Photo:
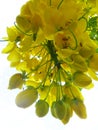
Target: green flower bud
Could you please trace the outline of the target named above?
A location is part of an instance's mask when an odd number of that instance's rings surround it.
[[[9,84],[8,89],[12,89],[19,88],[21,89],[24,82],[23,78],[21,73],[17,73],[13,75],[12,75],[9,81]]]
[[[82,101],[79,99],[73,99],[71,102],[71,106],[75,113],[81,118],[85,119],[87,117],[86,108],[83,102],[84,101]]]
[[[51,112],[54,117],[60,119],[61,121],[64,117],[66,111],[64,103],[60,100],[59,101],[53,102],[51,108]]]
[[[32,87],[33,88],[27,89],[21,92],[16,96],[16,100],[15,101],[17,106],[20,107],[24,108],[28,107],[34,103],[37,99],[38,98],[38,94],[37,90]]]
[[[48,112],[49,108],[49,104],[44,100],[40,100],[36,103],[35,108],[36,106],[36,113],[38,117],[42,117],[46,115]]]
[[[55,109],[55,102],[56,104],[55,100],[53,103],[52,101],[51,112],[52,116],[56,118],[57,118],[56,112]]]
[[[79,52],[82,57],[87,58],[88,58],[95,53],[95,48],[93,46],[89,45],[90,46],[86,45],[82,47]]]
[[[87,75],[81,72],[76,72],[73,76],[73,82],[76,86],[85,87],[85,88],[92,83],[92,82],[91,78]]]
[[[24,32],[26,32],[30,30],[31,28],[31,24],[30,20],[26,17],[19,15],[16,17],[16,22],[20,29]]]
[[[63,123],[66,124],[69,122],[70,118],[72,115],[73,111],[69,103],[65,102],[67,103],[64,103],[66,110],[66,112],[64,118],[62,120]]]
[[[72,68],[78,71],[82,71],[83,72],[87,71],[87,65],[83,57],[77,54],[73,54],[71,57],[72,61],[73,61]]]

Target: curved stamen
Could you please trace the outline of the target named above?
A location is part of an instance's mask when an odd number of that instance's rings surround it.
[[[70,49],[75,50],[76,50],[77,46],[78,46],[78,42],[76,37],[72,30],[69,28],[69,30],[71,33],[75,41],[75,47],[73,48],[69,46]]]

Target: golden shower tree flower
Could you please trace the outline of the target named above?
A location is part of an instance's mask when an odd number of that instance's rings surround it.
[[[7,37],[8,43],[6,47],[1,52],[8,55],[7,60],[10,61],[11,67],[14,67],[19,73],[13,74],[9,81],[9,89],[13,89],[18,88],[22,90],[16,97],[16,105],[23,108],[29,107],[31,105],[35,102],[36,111],[37,116],[41,117],[45,116],[48,112],[50,107],[52,116],[58,119],[64,124],[68,123],[70,119],[73,115],[73,111],[81,118],[85,119],[87,117],[86,108],[84,103],[84,99],[82,93],[82,89],[89,89],[93,87],[93,83],[92,79],[98,80],[97,74],[98,70],[98,4],[97,0],[91,1],[93,0],[29,0],[20,8],[20,14],[17,15],[14,23],[11,27],[7,27]]]

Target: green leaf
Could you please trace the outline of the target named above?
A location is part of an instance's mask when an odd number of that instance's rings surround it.
[[[88,23],[88,28],[96,28],[98,26],[98,22],[97,19],[98,21],[98,16],[94,16],[96,17],[90,17]]]
[[[93,16],[95,17],[90,17],[88,21],[87,28],[87,30],[91,33],[89,34],[91,39],[93,40],[97,40],[98,42],[98,16]]]

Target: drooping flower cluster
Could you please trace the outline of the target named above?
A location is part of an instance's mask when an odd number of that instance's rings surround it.
[[[11,67],[15,67],[19,73],[14,74],[9,81],[9,89],[19,88],[23,90],[17,95],[15,102],[16,101],[17,106],[25,108],[31,105],[35,102],[36,114],[40,117],[46,116],[50,107],[52,115],[56,118],[60,120],[65,124],[69,121],[73,114],[73,110],[80,118],[86,118],[87,115],[83,97],[82,94],[82,89],[89,89],[93,87],[92,79],[98,80],[97,74],[98,70],[98,24],[97,7],[98,5],[97,0],[91,1],[93,0],[29,0],[21,7],[20,14],[16,18],[16,20],[13,26],[7,28],[7,32],[8,36],[6,40],[8,40],[8,45],[4,48],[2,52],[8,54],[7,60],[11,62]]]

